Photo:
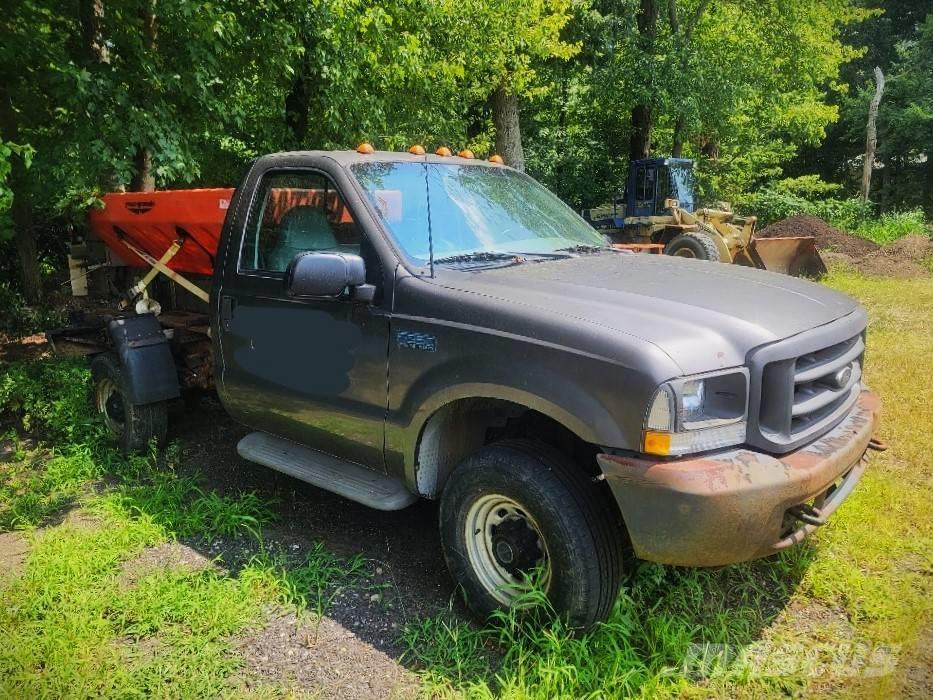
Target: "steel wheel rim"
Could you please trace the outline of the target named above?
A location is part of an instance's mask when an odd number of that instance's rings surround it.
[[[97,384],[95,400],[97,410],[103,417],[107,427],[114,435],[120,435],[124,429],[122,397],[115,383],[110,378],[104,377]]]
[[[695,259],[697,256],[694,252],[688,248],[681,248],[674,252],[672,256],[678,257],[682,257]]]
[[[484,589],[500,603],[507,606],[512,604],[520,594],[529,589],[528,580],[522,573],[530,573],[537,566],[541,566],[541,575],[537,582],[544,591],[548,591],[551,580],[551,564],[545,540],[537,523],[520,503],[508,497],[498,494],[490,494],[478,498],[471,506],[467,514],[465,526],[465,537],[467,553],[472,568]],[[536,558],[534,566],[527,567],[522,564]],[[512,563],[508,568],[505,561]]]

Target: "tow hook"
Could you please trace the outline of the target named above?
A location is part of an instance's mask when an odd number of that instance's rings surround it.
[[[796,519],[808,524],[816,526],[821,526],[826,523],[826,519],[818,508],[808,504],[801,504],[788,509],[787,513]]]
[[[869,440],[868,448],[877,451],[882,452],[888,450],[888,445],[878,439],[873,437]]]

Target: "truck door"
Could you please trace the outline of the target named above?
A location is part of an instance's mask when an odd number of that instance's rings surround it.
[[[330,176],[317,170],[287,169],[266,171],[258,182],[244,224],[229,239],[218,303],[219,394],[227,410],[241,423],[384,472],[383,438],[386,397],[388,318],[377,306],[347,298],[309,299],[288,297],[283,276],[289,262],[300,252],[316,250],[341,251],[362,255],[367,264],[367,274],[378,272],[379,261]]]

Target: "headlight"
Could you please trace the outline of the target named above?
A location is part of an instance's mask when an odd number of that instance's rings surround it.
[[[650,454],[673,456],[704,451],[743,443],[746,437],[748,394],[748,369],[743,368],[677,379],[660,385],[649,406],[643,431],[642,450]]]

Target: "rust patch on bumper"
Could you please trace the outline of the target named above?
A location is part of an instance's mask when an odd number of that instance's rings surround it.
[[[692,566],[717,566],[766,556],[802,540],[817,527],[809,524],[789,533],[785,515],[791,507],[825,497],[824,516],[832,513],[853,488],[864,471],[865,455],[879,422],[879,402],[877,396],[865,390],[845,420],[822,437],[796,451],[776,456],[741,448],[689,459],[661,460],[605,454],[598,455],[598,461],[619,504],[638,557],[662,563]]]

